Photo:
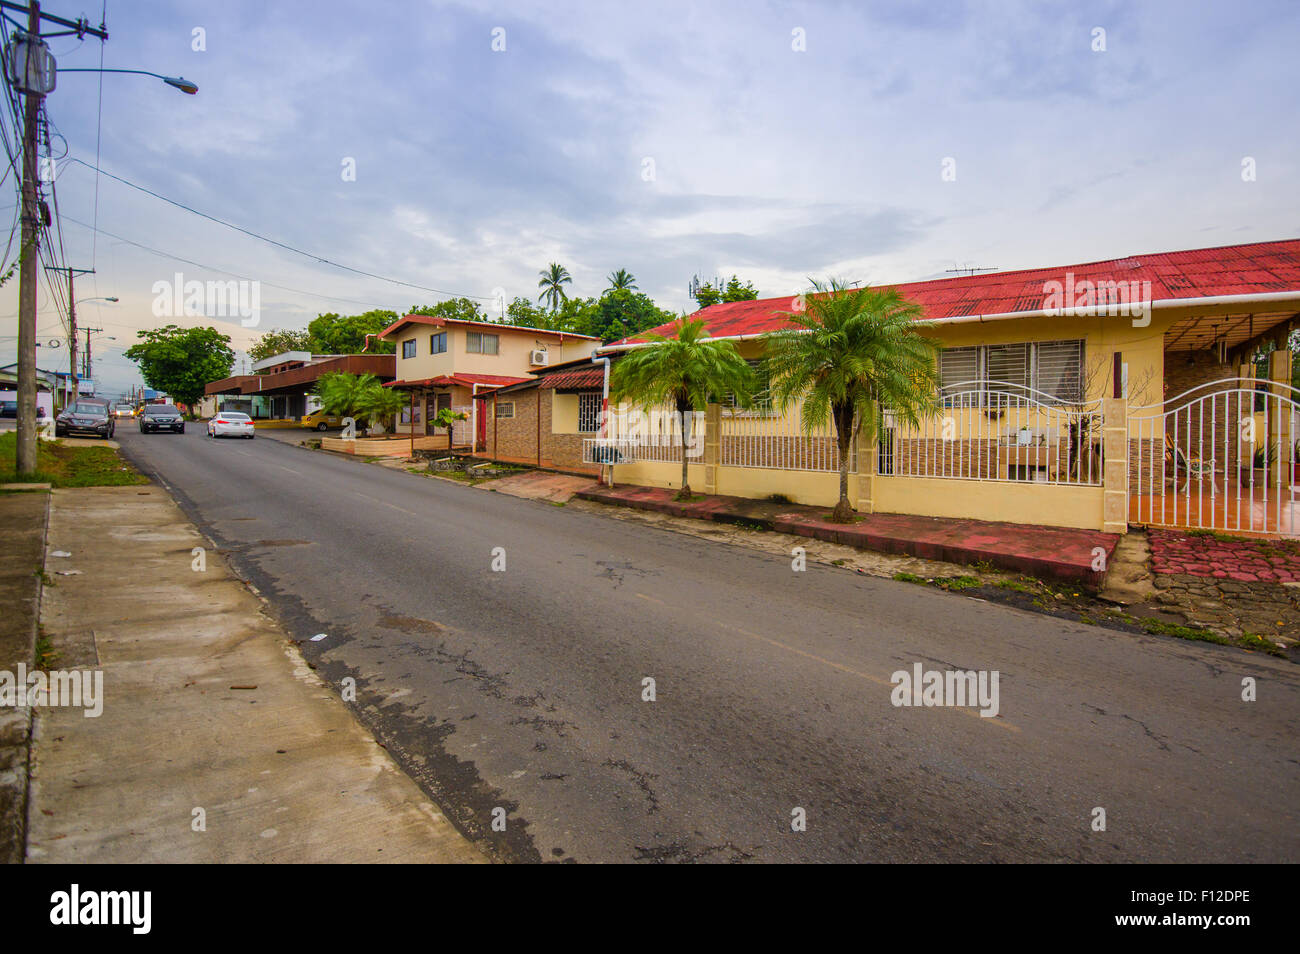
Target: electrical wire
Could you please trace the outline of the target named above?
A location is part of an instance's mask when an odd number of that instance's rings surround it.
[[[72,156],[69,161],[86,167],[107,177],[197,216],[295,254],[311,259],[315,262],[385,282],[451,297],[461,297],[482,301],[494,301],[493,297],[454,292],[399,280],[343,264],[257,233],[233,223],[203,212],[85,162]]]

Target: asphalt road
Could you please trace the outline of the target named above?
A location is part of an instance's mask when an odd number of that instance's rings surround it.
[[[198,524],[260,591],[321,673],[336,685],[356,679],[358,715],[463,830],[498,859],[604,861],[1295,861],[1298,855],[1300,676],[1288,661],[1169,638],[1126,635],[813,563],[804,573],[772,555],[379,467],[266,439],[213,441],[193,424],[184,436],[118,433],[127,456],[171,489]],[[924,669],[998,671],[999,715],[984,719],[972,708],[892,705],[892,672]],[[1258,702],[1242,701],[1242,678],[1256,679]],[[505,571],[492,570],[494,548],[505,548]],[[491,829],[497,808],[505,809],[506,832]],[[644,679],[654,679],[655,701],[644,701]],[[807,830],[791,830],[802,809]],[[1103,808],[1105,831],[1092,830]]]

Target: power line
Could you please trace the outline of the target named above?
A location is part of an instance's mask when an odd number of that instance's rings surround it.
[[[107,177],[190,213],[282,249],[308,258],[316,262],[374,279],[449,297],[462,297],[482,301],[494,301],[493,296],[483,296],[454,292],[403,281],[349,266],[295,247],[244,228],[233,223],[205,213],[106,171],[74,157],[70,161],[80,164]]]
[[[63,219],[73,224],[89,229],[93,229],[100,234],[158,256],[246,281],[257,281],[268,287],[327,300],[359,305],[372,309],[383,309],[383,303],[327,295],[251,278],[245,275],[162,251],[102,229],[98,229],[73,217],[64,215]]]

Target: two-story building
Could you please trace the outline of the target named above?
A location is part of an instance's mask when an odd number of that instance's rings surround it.
[[[485,445],[487,420],[480,395],[497,388],[532,380],[532,373],[549,366],[591,356],[601,340],[590,336],[504,324],[411,314],[401,318],[380,333],[380,339],[393,342],[396,348],[396,379],[387,385],[408,392],[410,399],[399,420],[398,431],[428,434],[436,432],[428,423],[443,407],[463,412],[467,419],[455,429],[450,442],[457,446],[470,446],[470,435],[476,435],[475,445]]]

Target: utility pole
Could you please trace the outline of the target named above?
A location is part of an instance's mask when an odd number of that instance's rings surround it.
[[[87,337],[84,362],[84,378],[93,385],[91,349],[91,337],[92,333],[98,333],[104,330],[101,328],[92,328],[88,327],[84,329]]]
[[[27,33],[14,33],[10,47],[10,76],[5,77],[24,97],[24,129],[23,134],[18,355],[17,422],[15,469],[18,475],[32,474],[37,468],[36,368],[35,351],[36,345],[39,238],[44,216],[38,193],[37,150],[39,116],[43,99],[55,86],[55,62],[41,36],[41,21],[45,20],[68,28],[80,37],[88,33],[106,41],[108,35],[102,24],[99,29],[90,28],[84,19],[74,21],[42,13],[39,2],[33,0],[27,6],[3,0],[0,7],[28,14]]]
[[[81,269],[69,267],[58,267],[46,266],[47,271],[67,273],[68,285],[69,315],[69,331],[68,335],[69,351],[69,366],[72,389],[72,400],[75,400],[79,392],[77,362],[78,333],[75,308],[74,279],[74,274],[93,274],[95,269]]]
[[[37,388],[35,353],[37,318],[37,265],[39,257],[39,210],[37,200],[37,126],[42,95],[29,85],[24,97],[24,123],[22,175],[21,253],[19,307],[17,417],[15,468],[18,475],[34,473],[37,467],[36,392]],[[40,5],[33,0],[28,9],[28,30],[39,44],[40,20]],[[31,79],[33,60],[39,55],[30,44],[25,47],[26,56],[22,65],[25,81]]]

